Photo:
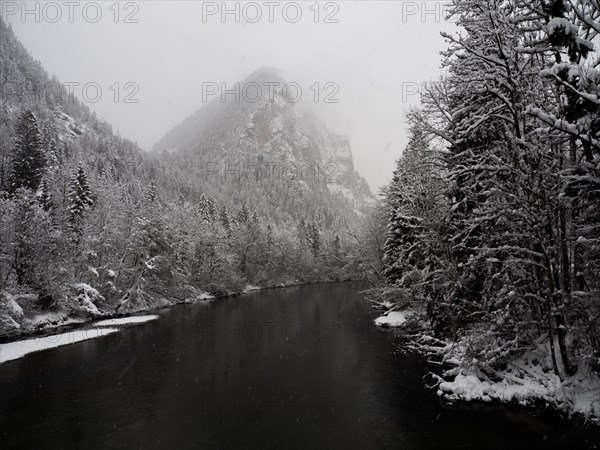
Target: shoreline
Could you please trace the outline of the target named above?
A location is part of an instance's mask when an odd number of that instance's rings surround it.
[[[520,406],[532,411],[552,411],[569,419],[596,427],[600,426],[600,378],[586,367],[572,376],[562,379],[552,373],[547,373],[539,362],[544,355],[546,341],[541,340],[536,347],[507,362],[507,369],[495,369],[492,374],[475,370],[461,351],[462,342],[437,340],[428,334],[429,329],[420,321],[417,327],[410,328],[411,337],[406,332],[406,325],[412,325],[405,319],[396,325],[391,321],[381,319],[395,312],[409,316],[415,313],[411,308],[399,311],[386,311],[378,316],[373,322],[380,330],[394,334],[395,338],[403,339],[406,346],[398,347],[400,351],[416,353],[424,359],[430,369],[429,374],[436,382],[432,385],[425,385],[430,389],[435,389],[438,397],[448,404],[465,403],[494,404]],[[516,372],[512,366],[517,367]]]
[[[168,304],[153,305],[151,308],[141,309],[134,312],[122,312],[114,311],[95,317],[83,318],[79,319],[67,316],[65,320],[56,324],[49,324],[38,328],[28,329],[20,328],[11,332],[0,335],[0,344],[6,344],[32,338],[42,338],[59,333],[66,333],[88,328],[98,321],[139,316],[182,305],[192,305],[206,302],[223,301],[236,297],[261,291],[330,283],[353,283],[363,282],[366,280],[326,280],[298,282],[287,284],[282,283],[268,286],[248,285],[245,290],[230,292],[226,294],[217,294],[201,299],[185,299],[173,302],[165,298],[162,299],[172,303]]]

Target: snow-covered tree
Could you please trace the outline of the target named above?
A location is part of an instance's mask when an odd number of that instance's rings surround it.
[[[145,200],[148,204],[155,204],[157,201],[157,187],[156,183],[153,179],[149,184],[144,194]]]
[[[445,77],[425,88],[421,108],[410,113],[409,122],[427,135],[442,141],[447,148],[442,155],[447,204],[444,228],[429,236],[434,225],[424,222],[420,214],[408,215],[398,206],[418,183],[412,182],[394,192],[395,176],[388,193],[391,231],[386,244],[386,272],[389,282],[416,286],[423,285],[423,278],[407,279],[406,275],[428,265],[432,255],[446,255],[446,264],[430,264],[433,270],[427,279],[427,289],[443,286],[427,296],[438,297],[437,308],[429,309],[430,319],[445,322],[442,328],[459,332],[487,323],[488,335],[501,348],[517,349],[532,344],[540,332],[547,333],[554,369],[561,377],[574,371],[566,336],[576,329],[577,309],[581,307],[581,290],[588,284],[581,268],[589,252],[584,257],[576,232],[583,218],[586,230],[596,221],[591,202],[583,209],[581,193],[594,185],[595,164],[588,158],[595,153],[598,114],[594,62],[586,59],[591,53],[598,13],[596,2],[518,0],[505,2],[453,0],[448,9],[460,30],[458,34],[443,34],[450,45],[444,55]],[[447,251],[432,251],[428,246],[438,234],[450,245]],[[486,364],[505,356],[507,351],[487,354]],[[397,171],[418,172],[401,161]],[[482,343],[481,357],[489,343]]]
[[[246,205],[244,203],[241,208],[239,210],[236,217],[236,220],[238,224],[243,225],[247,224],[250,218],[250,214]]]
[[[83,228],[85,211],[93,205],[93,201],[91,191],[83,164],[79,164],[76,170],[72,173],[68,188],[68,222],[70,230],[80,237]]]
[[[40,182],[40,186],[38,192],[38,199],[41,206],[43,210],[47,212],[52,213],[54,209],[54,205],[50,188],[50,184],[48,178],[44,176]]]
[[[198,212],[203,219],[208,222],[214,222],[217,218],[218,214],[217,213],[216,203],[213,198],[209,195],[202,193],[199,200],[198,205]]]
[[[307,234],[311,252],[314,259],[316,260],[319,258],[321,250],[321,239],[319,230],[315,222],[307,226]]]
[[[36,191],[43,176],[46,168],[46,157],[42,143],[42,137],[35,114],[29,109],[23,112],[19,117],[16,132],[16,136],[12,159],[12,171],[10,175],[9,186],[9,191],[13,193],[21,187]]]
[[[233,229],[232,224],[233,222],[227,206],[223,205],[220,212],[220,220],[223,227],[225,231],[227,236],[230,237],[233,235]]]

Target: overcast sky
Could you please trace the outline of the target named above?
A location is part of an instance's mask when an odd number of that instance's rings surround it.
[[[97,102],[86,102],[99,116],[109,121],[120,134],[148,149],[168,131],[201,106],[203,83],[234,84],[262,66],[277,67],[287,81],[298,83],[302,91],[302,100],[297,104],[300,110],[312,109],[334,131],[349,136],[357,169],[367,180],[374,191],[390,179],[394,163],[406,143],[404,113],[419,101],[415,91],[421,83],[436,78],[440,72],[440,52],[445,46],[439,30],[451,30],[453,25],[444,21],[443,3],[433,1],[401,2],[321,2],[316,8],[313,2],[283,2],[227,3],[227,9],[240,10],[222,17],[222,2],[168,1],[120,2],[116,8],[113,2],[76,2],[71,7],[63,1],[31,3],[27,6],[31,12],[23,17],[23,3],[2,1],[1,5],[4,18],[11,24],[16,35],[36,59],[62,82],[78,83],[73,92],[82,99],[82,86],[99,85],[103,93]],[[315,83],[319,83],[321,90],[329,83],[316,102],[313,96]],[[91,86],[87,92],[89,100],[94,100],[96,89]],[[338,103],[324,103],[327,93]],[[138,103],[125,103],[126,96]],[[120,94],[116,103],[115,92]]]

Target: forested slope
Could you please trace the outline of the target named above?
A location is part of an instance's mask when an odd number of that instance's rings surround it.
[[[170,162],[196,184],[200,184],[214,196],[235,199],[239,203],[252,204],[273,222],[284,223],[309,217],[325,228],[355,226],[371,205],[374,199],[364,179],[355,171],[350,144],[347,138],[333,133],[313,115],[297,116],[294,103],[285,96],[285,82],[274,69],[262,68],[235,84],[228,95],[218,95],[165,135],[154,147],[154,152]],[[248,85],[256,90],[250,96]]]
[[[278,184],[263,183],[261,189],[236,183],[218,183],[203,177],[201,161],[195,164],[184,154],[146,154],[133,143],[114,134],[108,123],[98,119],[84,104],[74,98],[31,57],[7,25],[0,21],[0,73],[3,90],[0,112],[0,333],[17,333],[71,320],[87,320],[98,316],[142,310],[179,301],[189,301],[216,294],[241,291],[249,285],[269,286],[361,276],[361,269],[348,254],[352,250],[350,234],[345,233],[358,225],[362,211],[355,212],[356,204],[331,191],[323,181],[313,189],[297,178],[278,180]],[[218,153],[225,144],[213,139],[205,147]],[[216,131],[225,128],[218,113],[213,119]],[[306,188],[312,193],[309,200],[303,200]],[[364,196],[372,196],[364,184]]]
[[[518,400],[540,399],[566,411],[600,416],[600,261],[599,257],[600,217],[598,189],[600,182],[600,6],[597,1],[554,1],[518,0],[505,2],[452,0],[449,13],[460,29],[456,35],[444,35],[449,45],[443,56],[444,77],[425,88],[421,107],[409,113],[410,141],[398,163],[392,183],[385,189],[388,226],[385,254],[386,298],[396,302],[396,308],[417,310],[431,332],[416,345],[452,366],[439,390],[452,398]]]

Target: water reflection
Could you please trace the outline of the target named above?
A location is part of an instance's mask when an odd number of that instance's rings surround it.
[[[599,430],[580,427],[551,414],[533,416],[521,408],[471,404],[444,405],[422,382],[427,369],[419,357],[393,354],[394,338],[372,326],[373,315],[352,284],[326,284],[253,293],[222,302],[177,307],[162,311],[160,320],[122,330],[119,334],[37,354],[0,366],[0,434],[3,448],[155,448],[320,449],[547,448],[592,448],[592,442],[600,442]]]

